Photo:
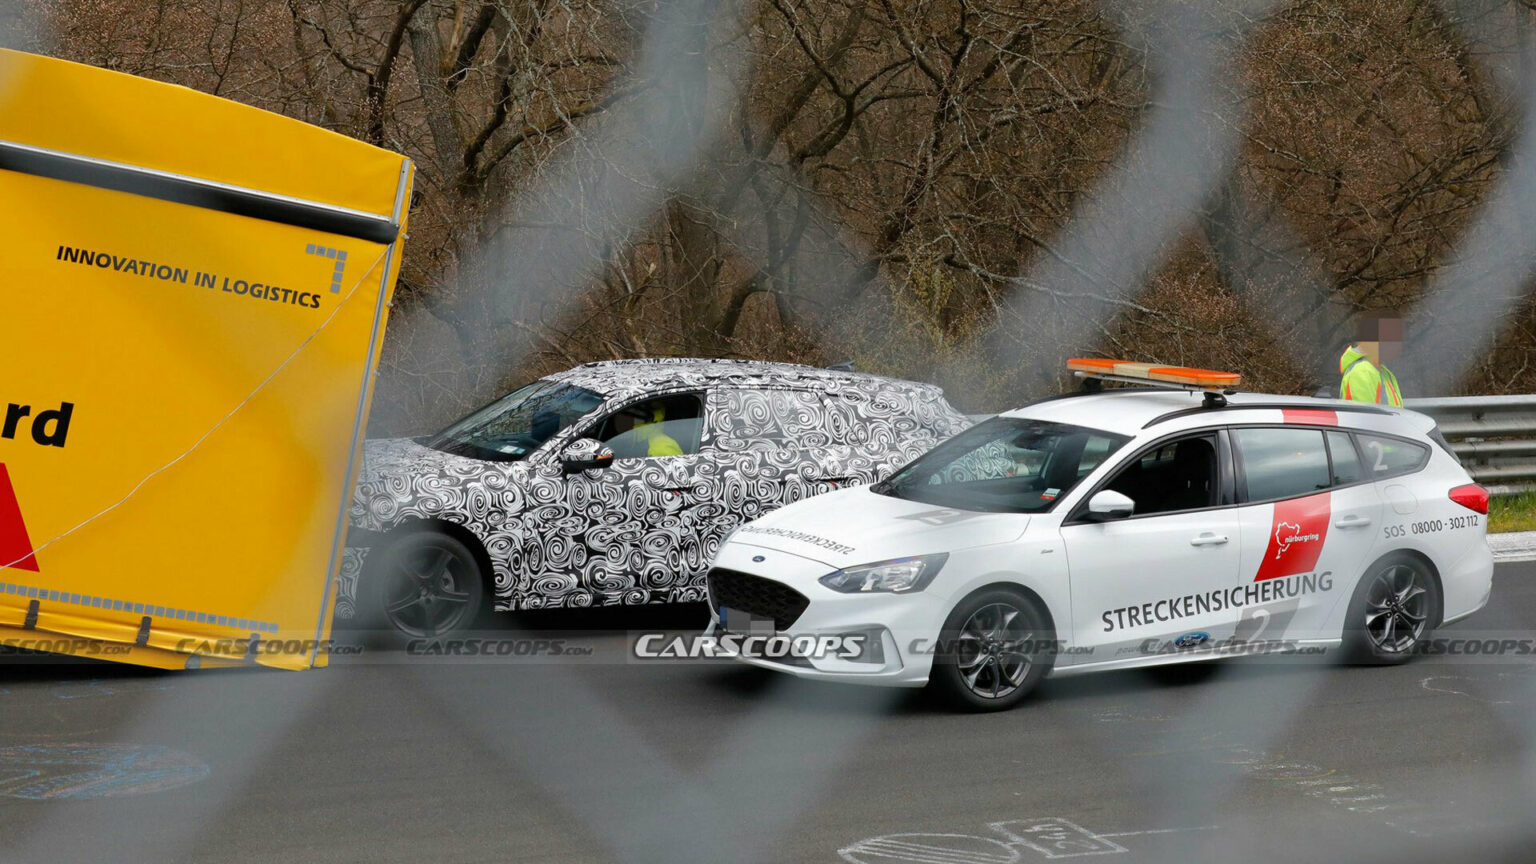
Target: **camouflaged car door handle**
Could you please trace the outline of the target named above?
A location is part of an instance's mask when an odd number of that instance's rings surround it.
[[[1347,528],[1362,527],[1370,525],[1372,521],[1370,518],[1358,515],[1351,515],[1340,518],[1333,524],[1339,528]]]
[[[1191,539],[1189,543],[1193,546],[1206,546],[1226,544],[1229,540],[1228,535],[1219,535],[1209,532],[1205,532]]]

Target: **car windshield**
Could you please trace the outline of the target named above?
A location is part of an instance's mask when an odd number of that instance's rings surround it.
[[[459,420],[423,442],[427,446],[438,450],[490,461],[516,461],[524,458],[560,431],[594,410],[604,401],[604,397],[592,391],[553,381],[540,380],[525,386]]]
[[[1035,420],[999,417],[988,420],[937,447],[872,489],[880,494],[970,511],[1027,513],[1045,511],[1129,439],[1124,436],[1076,426]]]

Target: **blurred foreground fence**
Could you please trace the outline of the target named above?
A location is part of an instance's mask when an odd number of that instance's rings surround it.
[[[1536,490],[1536,394],[1426,398],[1405,400],[1405,407],[1432,416],[1439,428],[1474,479],[1488,488],[1494,495],[1507,495]]]

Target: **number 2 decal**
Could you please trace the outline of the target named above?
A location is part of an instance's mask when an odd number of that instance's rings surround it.
[[[1374,453],[1375,461],[1372,470],[1375,472],[1381,472],[1388,469],[1383,460],[1384,454],[1384,447],[1379,441],[1367,441],[1366,447]]]

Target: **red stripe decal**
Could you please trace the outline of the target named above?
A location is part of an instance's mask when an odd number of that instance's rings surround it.
[[[1325,492],[1317,495],[1281,501],[1275,504],[1268,546],[1255,578],[1254,582],[1314,571],[1325,541],[1331,516],[1331,493]]]
[[[1329,409],[1282,409],[1284,423],[1299,423],[1317,425],[1338,425],[1338,419],[1337,412]]]
[[[0,463],[0,568],[7,566],[38,572],[39,569],[14,490],[4,463]]]

